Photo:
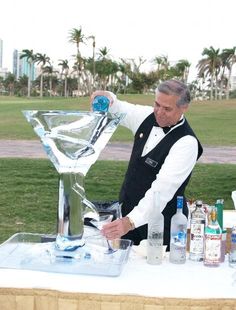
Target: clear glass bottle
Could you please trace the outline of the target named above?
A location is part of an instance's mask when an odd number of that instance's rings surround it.
[[[190,250],[189,259],[195,261],[203,261],[204,253],[204,233],[206,221],[206,216],[204,211],[202,207],[202,200],[197,200],[196,203],[195,209],[192,211],[190,221]]]
[[[233,226],[231,229],[231,241],[229,257],[229,265],[234,268],[236,268],[236,226]]]
[[[170,247],[170,251],[169,260],[171,263],[180,264],[184,264],[186,261],[186,253],[187,231],[187,218],[183,213],[183,197],[178,195],[177,200],[177,213],[172,216],[171,223]]]
[[[227,229],[223,229],[222,232],[221,250],[221,262],[224,262],[225,260],[226,251],[227,243]]]
[[[147,252],[147,263],[152,264],[152,265],[161,264],[163,259],[163,245],[164,223],[164,217],[160,209],[160,197],[159,192],[154,192],[153,199],[153,205],[152,210],[149,217],[148,226]]]
[[[222,230],[217,220],[217,210],[215,206],[213,206],[211,212],[209,213],[208,224],[205,228],[205,236],[204,257],[204,264],[205,266],[216,267],[220,265],[221,259],[222,234]]]

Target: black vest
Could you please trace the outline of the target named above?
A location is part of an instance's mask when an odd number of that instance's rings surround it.
[[[148,153],[142,157],[143,149],[153,126],[157,126],[154,114],[152,112],[143,122],[138,129],[135,135],[134,143],[129,164],[123,184],[120,192],[119,201],[122,202],[122,215],[125,216],[134,208],[144,196],[146,192],[151,186],[163,164],[171,148],[175,143],[177,141],[184,136],[189,135],[194,136],[198,142],[198,159],[201,155],[203,150],[201,145],[188,123],[186,119],[183,124],[175,128],[171,131]],[[170,221],[172,215],[176,213],[176,206],[177,196],[184,196],[184,191],[189,181],[191,173],[177,190],[172,200],[168,202],[162,213],[163,213],[165,220],[165,225],[166,237],[164,237],[164,243],[168,244],[169,239]],[[135,244],[139,244],[140,241],[147,238],[147,225],[144,225],[134,230],[139,232],[140,240],[133,240]],[[185,198],[184,201],[184,213],[187,217],[188,213]]]

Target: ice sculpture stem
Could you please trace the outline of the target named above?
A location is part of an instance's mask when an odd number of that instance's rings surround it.
[[[58,216],[58,234],[70,240],[78,239],[82,238],[84,226],[83,221],[83,211],[84,207],[83,205],[83,201],[85,197],[84,184],[84,176],[79,173],[64,173],[59,175],[59,193]]]

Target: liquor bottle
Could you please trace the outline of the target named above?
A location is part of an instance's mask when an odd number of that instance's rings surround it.
[[[229,257],[229,265],[234,268],[236,268],[236,226],[233,226],[231,229],[231,241]]]
[[[209,266],[216,267],[220,265],[221,259],[221,250],[222,232],[221,228],[217,220],[217,210],[215,206],[213,206],[211,211],[209,215],[208,224],[205,228],[205,237],[204,258],[204,264],[205,266]]]
[[[222,199],[217,199],[215,205],[215,206],[217,209],[217,220],[222,230],[223,230],[223,216],[224,200]]]
[[[102,112],[107,112],[109,108],[110,100],[105,96],[96,96],[93,101],[92,103],[92,107],[93,111]]]
[[[154,192],[153,199],[153,203],[152,210],[149,217],[148,224],[148,229],[147,250],[147,263],[154,265],[159,264],[161,264],[163,259],[163,244],[164,222],[164,217],[160,209],[160,196],[159,192]]]
[[[203,201],[200,200],[196,201],[196,206],[194,210],[192,211],[190,221],[190,250],[189,259],[195,261],[203,261],[204,253],[204,233],[206,220],[206,216],[204,211],[202,207],[202,202]]]
[[[225,260],[226,251],[227,243],[227,229],[223,229],[222,232],[221,248],[221,262],[224,262]]]
[[[171,263],[180,264],[184,264],[186,261],[186,252],[187,230],[187,219],[185,215],[183,213],[183,197],[178,195],[177,200],[177,210],[176,214],[173,215],[171,221],[171,226],[170,247],[170,253],[169,260]]]

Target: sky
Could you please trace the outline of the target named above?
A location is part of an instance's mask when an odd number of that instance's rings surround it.
[[[196,65],[201,58],[203,49],[212,46],[220,49],[236,47],[236,0],[231,0],[104,0],[1,0],[0,11],[0,37],[3,41],[3,67],[7,67],[11,72],[13,50],[32,49],[34,53],[40,53],[48,55],[56,67],[60,59],[67,59],[72,63],[73,57],[76,53],[76,45],[69,42],[69,34],[72,28],[81,28],[85,36],[95,35],[97,52],[100,48],[107,47],[111,56],[117,61],[121,58],[133,58],[137,60],[140,56],[147,60],[142,69],[147,70],[152,68],[152,59],[163,55],[167,56],[170,62],[185,59],[191,63],[190,72],[190,78],[194,80],[196,73]],[[81,55],[87,57],[92,56],[92,40],[88,40],[86,45],[81,45]]]

